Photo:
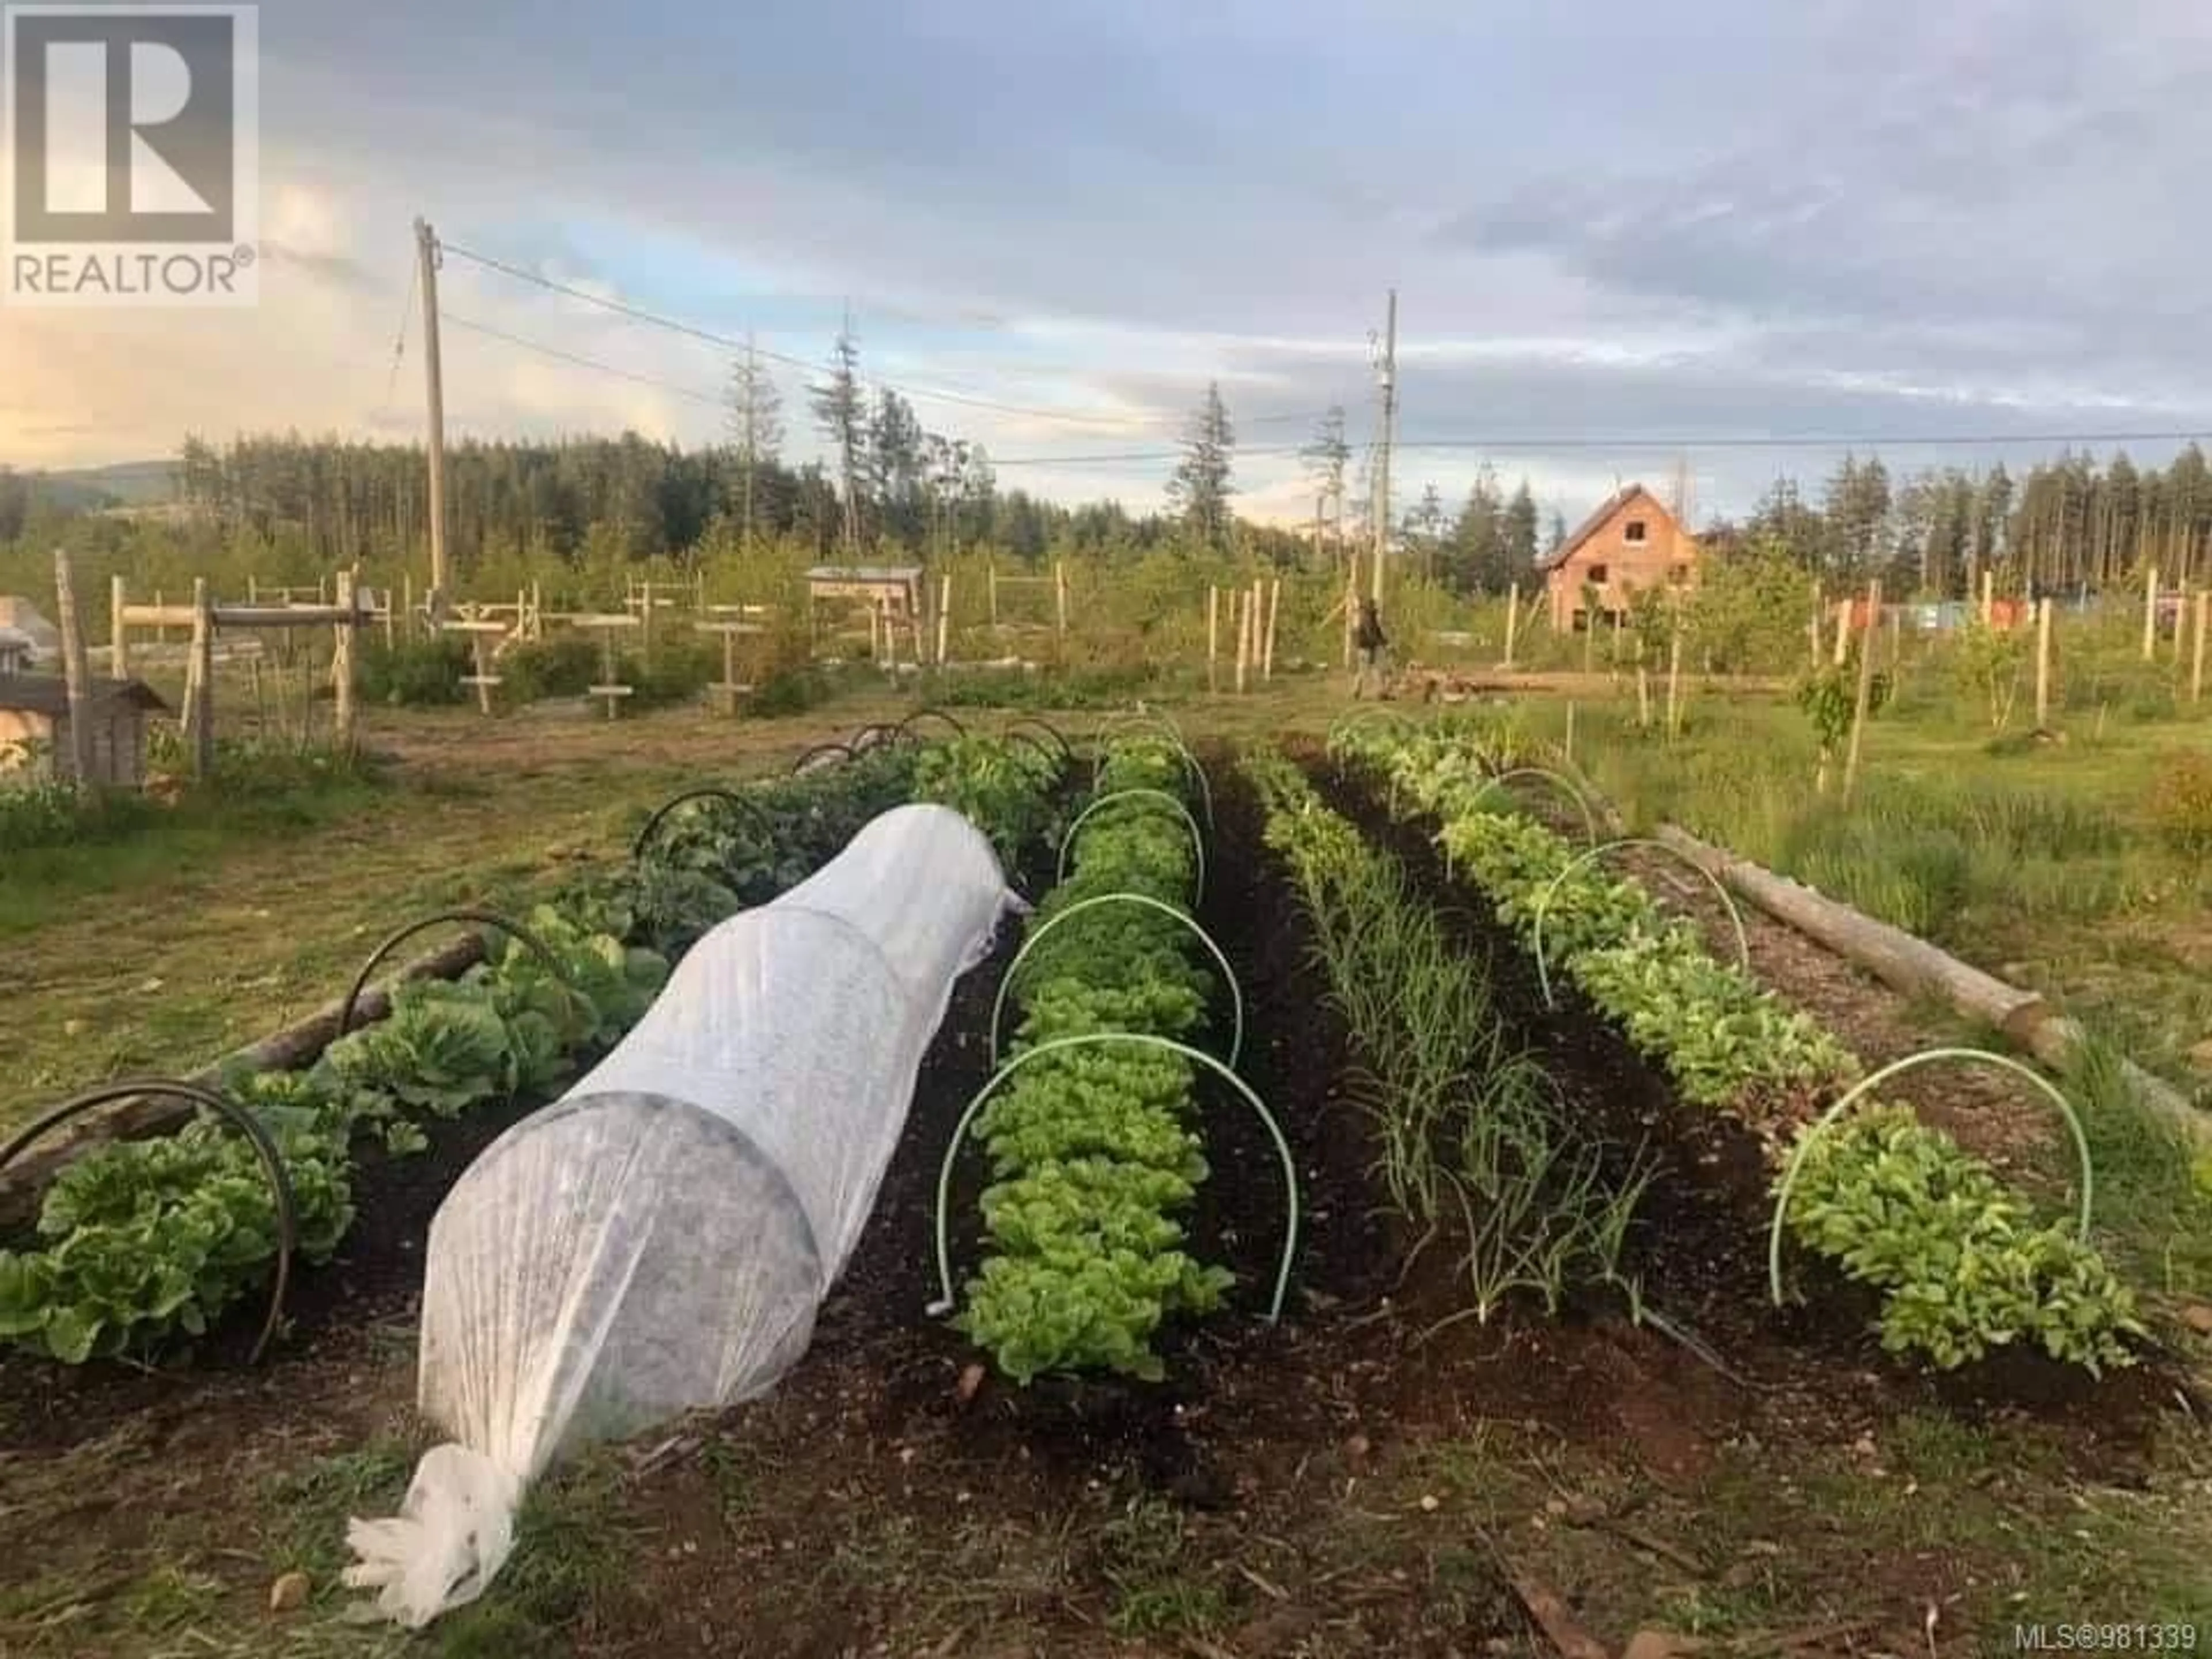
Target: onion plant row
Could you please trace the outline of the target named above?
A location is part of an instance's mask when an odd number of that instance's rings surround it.
[[[1331,744],[1338,757],[1371,769],[1400,814],[1434,814],[1452,865],[1482,890],[1498,917],[1533,946],[1540,908],[1545,951],[1638,1048],[1667,1071],[1685,1100],[1735,1115],[1757,1133],[1778,1177],[1821,1106],[1863,1075],[1860,1060],[1831,1032],[1734,965],[1714,959],[1692,924],[1666,914],[1638,883],[1577,860],[1579,849],[1541,823],[1520,815],[1487,780],[1509,757],[1448,731],[1406,736],[1348,731]],[[2095,1249],[2062,1221],[2045,1218],[1985,1164],[1901,1105],[1883,1104],[1851,1115],[1808,1147],[1784,1224],[1796,1243],[1881,1296],[1880,1334],[1884,1348],[1949,1370],[2020,1341],[2094,1371],[2131,1364],[2142,1328],[2134,1297]]]
[[[1371,1118],[1379,1150],[1376,1171],[1392,1206],[1416,1231],[1407,1265],[1440,1235],[1455,1239],[1472,1316],[1486,1322],[1516,1291],[1535,1295],[1554,1316],[1577,1287],[1619,1289],[1640,1315],[1640,1286],[1623,1269],[1624,1244],[1652,1172],[1641,1151],[1613,1152],[1568,1115],[1549,1076],[1534,1057],[1514,1044],[1494,1004],[1487,965],[1462,949],[1401,866],[1322,803],[1302,772],[1279,751],[1248,754],[1243,767],[1266,808],[1265,842],[1285,861],[1313,930],[1315,955],[1364,1067],[1355,1094]]]

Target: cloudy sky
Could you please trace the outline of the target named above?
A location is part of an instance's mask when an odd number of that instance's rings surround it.
[[[64,466],[172,453],[181,435],[286,427],[409,440],[421,432],[420,328],[405,315],[417,212],[451,245],[816,365],[849,304],[867,374],[908,393],[927,426],[986,442],[1008,485],[1153,505],[1182,421],[1209,379],[1219,380],[1238,429],[1247,510],[1268,517],[1311,509],[1293,451],[1333,402],[1363,441],[1374,424],[1370,343],[1394,284],[1401,303],[1401,499],[1432,482],[1455,497],[1486,461],[1574,517],[1620,477],[1665,481],[1686,450],[1701,513],[1741,508],[1778,471],[1818,478],[1839,452],[1719,441],[1880,438],[1892,466],[2032,459],[2046,435],[2212,430],[2212,393],[2194,360],[2212,304],[2197,204],[2212,135],[2212,8],[2197,0],[961,0],[957,3],[513,0],[284,0],[261,9],[264,298],[250,313],[0,312],[0,461]],[[449,426],[483,435],[638,430],[694,444],[714,438],[726,353],[487,270],[450,251],[441,276]],[[797,456],[810,454],[802,368],[778,364]],[[629,380],[473,331],[469,323],[623,370]],[[2008,434],[2008,447],[1915,447],[1906,439]]]

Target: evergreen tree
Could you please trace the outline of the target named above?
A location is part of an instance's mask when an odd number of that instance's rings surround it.
[[[830,380],[811,388],[811,403],[819,431],[836,459],[842,487],[841,544],[848,558],[856,556],[861,543],[863,482],[868,463],[866,410],[858,378],[859,349],[848,317],[833,345]]]
[[[1334,540],[1340,556],[1343,544],[1347,470],[1351,452],[1345,431],[1345,411],[1340,405],[1332,405],[1324,416],[1312,442],[1301,453],[1308,475],[1325,507],[1326,518],[1334,526]]]
[[[728,392],[727,424],[738,478],[741,549],[750,552],[753,540],[758,482],[762,466],[778,460],[784,434],[781,414],[781,398],[773,379],[760,360],[749,331],[745,349],[734,363]]]
[[[1504,561],[1510,571],[1509,582],[1529,583],[1538,556],[1539,513],[1528,480],[1524,477],[1506,506],[1502,520],[1502,536]]]
[[[1168,501],[1200,546],[1216,550],[1226,550],[1232,523],[1231,507],[1234,434],[1217,382],[1209,382],[1203,401],[1187,428],[1183,457],[1167,486]]]

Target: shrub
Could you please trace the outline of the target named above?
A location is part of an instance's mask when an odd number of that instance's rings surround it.
[[[471,671],[469,648],[460,640],[443,637],[386,645],[373,642],[363,653],[360,670],[362,695],[365,702],[398,707],[452,706],[464,702],[467,691],[461,680]]]
[[[803,663],[775,671],[762,682],[749,700],[747,713],[757,717],[773,717],[800,714],[830,700],[836,690],[828,676],[818,667]]]
[[[501,659],[501,692],[520,705],[548,698],[580,696],[598,679],[601,652],[592,641],[577,635],[528,642]]]
[[[641,658],[625,657],[621,663],[622,679],[635,689],[629,703],[639,709],[661,708],[696,701],[706,684],[720,678],[721,663],[719,648],[701,643],[658,647],[649,665]]]
[[[2162,838],[2172,849],[2185,856],[2202,860],[2212,853],[2212,757],[2191,751],[2166,756],[2148,804],[2148,816]]]

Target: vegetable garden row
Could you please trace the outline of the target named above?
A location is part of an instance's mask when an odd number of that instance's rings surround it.
[[[2057,1091],[2014,1062],[1972,1051],[1937,1050],[1869,1074],[1834,1034],[1758,983],[1745,968],[1715,959],[1693,923],[1666,914],[1637,880],[1602,871],[1599,859],[1518,810],[1498,782],[1514,758],[1449,730],[1409,734],[1353,725],[1340,728],[1331,751],[1381,783],[1396,815],[1434,823],[1437,842],[1542,964],[1558,963],[1593,1006],[1665,1072],[1685,1102],[1727,1115],[1753,1131],[1767,1153],[1779,1216],[1771,1261],[1774,1294],[1782,1295],[1782,1236],[1881,1297],[1881,1340],[1887,1350],[1950,1370],[2014,1343],[2028,1343],[2094,1372],[2133,1364],[2144,1331],[2133,1297],[2089,1242],[2092,1175],[2077,1122]],[[1990,1060],[2022,1073],[2067,1116],[2081,1162],[2076,1214],[2065,1220],[2040,1220],[2030,1200],[1906,1106],[1875,1102],[1872,1092],[1903,1066],[1932,1059]]]

